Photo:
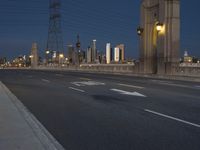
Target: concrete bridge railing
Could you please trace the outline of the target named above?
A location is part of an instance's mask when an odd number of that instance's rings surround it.
[[[91,72],[110,73],[116,73],[133,75],[146,76],[145,74],[141,74],[139,71],[139,64],[109,64],[111,65],[103,64],[83,64],[79,66],[41,66],[36,69],[45,70],[65,70],[78,71]],[[200,67],[196,66],[184,66],[181,64],[180,66],[173,69],[174,71],[172,75],[160,75],[148,74],[147,76],[153,77],[156,76],[163,76],[161,77],[168,76],[190,77],[199,78],[200,80]]]

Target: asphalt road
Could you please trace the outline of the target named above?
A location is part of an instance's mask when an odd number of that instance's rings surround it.
[[[158,80],[146,78],[122,76],[118,75],[93,74],[77,72],[62,72],[56,71],[52,72],[46,71],[14,70],[0,70],[0,79],[22,102],[63,146],[68,150],[200,150],[200,83],[188,82],[180,81]]]

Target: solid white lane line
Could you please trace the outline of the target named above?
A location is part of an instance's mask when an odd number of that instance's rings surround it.
[[[140,89],[144,89],[144,87],[131,85],[125,84],[117,84],[121,86],[134,88]]]
[[[196,127],[200,128],[200,125],[186,121],[181,119],[177,118],[167,115],[153,111],[146,109],[144,111],[154,114],[160,116],[173,120],[186,124]]]
[[[84,93],[85,91],[77,88],[69,87],[69,89],[70,89]]]
[[[42,79],[43,83],[44,82],[50,83],[50,81],[45,79]]]

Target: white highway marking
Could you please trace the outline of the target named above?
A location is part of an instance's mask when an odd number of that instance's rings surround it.
[[[200,125],[186,121],[181,119],[177,118],[167,115],[153,111],[146,109],[144,111],[154,114],[160,116],[170,119],[180,122],[186,124],[196,127],[200,128]]]
[[[101,85],[105,85],[105,83],[98,82],[94,81],[84,81],[80,82],[72,82],[71,84],[81,87],[79,86],[90,86]]]
[[[151,80],[149,81],[160,83],[174,83],[170,81],[157,80]]]
[[[131,85],[125,84],[118,84],[118,85],[126,87],[136,88],[140,89],[144,89],[144,87]]]
[[[199,89],[200,87],[200,86],[190,86],[179,84],[170,83],[164,82],[158,82],[158,84],[172,86],[186,88],[195,89]]]
[[[188,88],[192,88],[192,87],[185,85],[178,84],[168,83],[158,83],[160,84],[172,86],[181,87]]]
[[[70,89],[84,93],[86,91],[83,90],[71,87],[68,88]]]
[[[146,97],[146,96],[137,92],[130,92],[118,89],[109,89],[112,91],[117,92],[123,95],[137,96],[142,97]]]
[[[45,79],[42,79],[43,83],[44,82],[50,83],[50,81]]]

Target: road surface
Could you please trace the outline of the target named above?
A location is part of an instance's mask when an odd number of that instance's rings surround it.
[[[35,116],[58,141],[68,150],[200,150],[200,83],[180,81],[175,81],[116,75],[97,74],[76,72],[44,71],[16,70],[0,70],[0,79],[21,101]]]

